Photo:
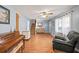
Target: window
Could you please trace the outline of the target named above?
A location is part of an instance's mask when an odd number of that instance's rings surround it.
[[[60,18],[57,18],[55,21],[55,32],[59,32],[65,34],[67,34],[70,30],[70,24],[71,14],[68,14]]]
[[[55,24],[55,28],[56,30],[54,31],[59,32],[63,32],[61,31],[62,27],[62,26],[61,22],[62,24],[61,18],[57,18],[59,19],[56,19]]]

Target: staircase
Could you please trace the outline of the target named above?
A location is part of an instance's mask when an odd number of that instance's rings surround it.
[[[35,25],[34,22],[31,26],[31,35],[35,35]]]

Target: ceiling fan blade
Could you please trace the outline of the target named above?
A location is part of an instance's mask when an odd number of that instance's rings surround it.
[[[39,13],[42,15],[46,15],[48,13],[44,12]]]
[[[53,13],[48,13],[49,15],[53,15]]]

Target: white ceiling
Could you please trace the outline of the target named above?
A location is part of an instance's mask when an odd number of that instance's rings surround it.
[[[32,19],[34,19],[39,16],[39,13],[38,12],[46,10],[52,10],[49,12],[53,12],[52,18],[53,17],[55,17],[57,15],[70,9],[75,6],[69,5],[11,5],[11,7],[15,8],[13,9],[19,10],[20,13],[27,17],[28,17]]]

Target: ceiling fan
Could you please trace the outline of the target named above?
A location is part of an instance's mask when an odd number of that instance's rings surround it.
[[[55,10],[43,10],[45,11],[41,11],[39,12],[40,16],[45,17],[43,18],[48,19],[50,15],[51,16],[55,13],[51,12]]]
[[[42,11],[35,11],[38,13],[38,17],[42,16],[43,18],[47,19],[55,13],[52,12],[56,10],[48,10],[46,9]]]
[[[53,10],[46,10],[48,9],[41,11],[39,13],[44,15],[48,15],[46,14],[51,15],[54,13],[51,11],[55,11]]]
[[[43,11],[44,12],[40,12],[40,15],[46,19],[48,19],[50,15],[51,17],[53,14],[53,12]]]

